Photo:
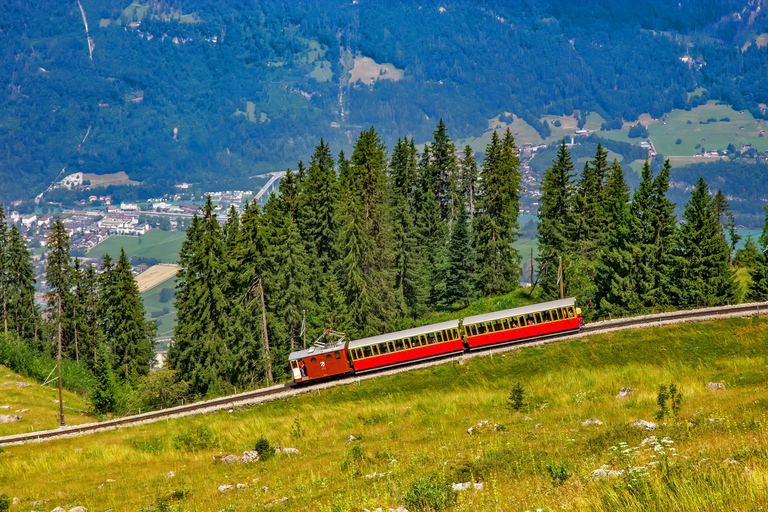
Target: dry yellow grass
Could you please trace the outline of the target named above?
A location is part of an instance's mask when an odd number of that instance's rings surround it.
[[[178,265],[170,264],[159,264],[151,267],[137,276],[135,278],[140,294],[174,277],[180,268]]]

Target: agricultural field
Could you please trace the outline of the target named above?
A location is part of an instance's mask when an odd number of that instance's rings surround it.
[[[10,435],[42,430],[54,429],[59,426],[59,415],[58,392],[56,386],[56,382],[43,386],[32,380],[19,375],[4,366],[0,365],[0,436]],[[87,412],[90,406],[86,399],[72,392],[63,391],[65,420],[68,425],[73,425],[92,422],[94,418]],[[3,416],[21,417],[22,419],[5,422],[1,421]],[[0,495],[4,485],[0,482]],[[0,460],[4,457],[0,449]]]
[[[172,297],[168,300],[163,301],[169,292],[163,292],[163,289],[168,289],[175,290],[176,286],[176,279],[175,277],[145,291],[141,295],[146,313],[146,319],[158,321],[157,337],[163,337],[172,336],[176,322],[176,312]],[[164,345],[154,348],[157,350],[165,350],[167,347]]]
[[[359,81],[366,85],[379,80],[387,80],[398,81],[403,78],[404,71],[389,63],[379,64],[369,57],[356,56],[350,74],[349,85],[353,84]]]
[[[177,265],[165,264],[160,265],[155,265],[135,277],[140,294],[147,291],[174,277],[181,267]]]
[[[185,236],[185,232],[173,231],[164,231],[157,229],[153,229],[140,236],[129,236],[115,235],[110,237],[90,250],[85,256],[92,258],[100,258],[108,253],[114,260],[119,256],[121,248],[125,250],[126,256],[130,259],[135,256],[149,258],[154,258],[164,263],[175,263],[178,259],[178,254]]]
[[[537,510],[618,511],[759,510],[768,500],[767,346],[768,320],[752,318],[633,330],[591,337],[388,376],[252,407],[157,423],[35,445],[7,447],[0,455],[0,492],[20,499],[18,510],[29,510],[36,501],[48,509],[81,505],[91,510],[175,510],[216,511],[277,510],[358,511],[401,506],[413,511]],[[248,464],[215,462],[214,457],[251,450],[260,444],[262,460]],[[657,404],[660,387],[672,384],[681,401],[666,399],[663,409]],[[264,444],[296,448],[299,454],[272,453]],[[656,425],[650,430],[631,425],[639,419]],[[450,485],[468,483],[469,490],[453,491]],[[621,388],[633,388],[624,398],[616,398]],[[509,395],[518,382],[522,393]]]
[[[89,181],[91,187],[102,187],[128,185],[138,185],[141,183],[139,182],[131,180],[125,171],[119,171],[121,172],[110,174],[104,174],[102,175],[90,173],[83,173],[83,181]]]

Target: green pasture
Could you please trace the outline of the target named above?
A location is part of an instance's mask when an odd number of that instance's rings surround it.
[[[176,312],[173,299],[164,303],[160,301],[160,296],[162,288],[176,288],[177,278],[172,278],[148,290],[141,294],[142,300],[144,304],[146,315],[146,320],[153,320],[161,322],[156,333],[158,337],[172,336],[176,321]],[[169,308],[169,313],[153,318],[152,313],[162,312],[165,308]],[[156,347],[156,349],[161,350],[167,347]]]
[[[103,241],[88,252],[86,256],[90,258],[100,258],[108,253],[114,260],[119,256],[121,248],[125,250],[126,256],[130,259],[135,256],[149,258],[154,258],[164,263],[174,263],[178,260],[178,256],[182,243],[186,236],[184,232],[174,231],[165,231],[157,229],[152,229],[142,236],[132,236],[114,235]]]
[[[768,320],[751,318],[624,331],[442,365],[323,390],[257,406],[171,420],[45,443],[6,447],[0,455],[0,491],[19,498],[18,510],[61,507],[85,506],[89,510],[192,510],[204,512],[263,510],[358,511],[404,507],[409,510],[484,511],[566,510],[575,511],[757,511],[768,502],[768,401],[766,397]],[[299,454],[276,454],[251,464],[215,462],[214,457],[251,450],[262,435],[270,444],[299,449]],[[659,386],[674,383],[683,397],[676,415],[669,410],[657,420]],[[524,389],[519,411],[508,406],[510,391],[518,381]],[[483,488],[454,492],[447,486],[460,482],[481,483]],[[652,431],[630,425],[637,419],[655,423]],[[628,398],[616,399],[619,389],[634,388]],[[724,383],[722,391],[707,390],[708,382]],[[597,477],[598,469],[618,472],[613,476]],[[600,422],[585,426],[590,417]]]

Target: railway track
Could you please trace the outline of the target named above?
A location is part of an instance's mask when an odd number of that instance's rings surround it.
[[[206,413],[272,401],[311,392],[319,394],[322,390],[341,385],[357,383],[361,381],[475,357],[494,355],[524,348],[603,333],[634,328],[655,327],[679,323],[737,317],[758,316],[768,312],[768,302],[762,302],[680,311],[610,320],[585,324],[580,332],[535,339],[520,343],[510,344],[414,364],[305,386],[279,385],[189,404],[100,422],[0,437],[0,446],[22,444],[70,437],[150,423],[166,419]]]

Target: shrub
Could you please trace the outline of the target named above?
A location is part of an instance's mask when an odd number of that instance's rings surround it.
[[[456,501],[456,493],[445,480],[435,475],[427,477],[420,477],[413,481],[403,497],[404,504],[407,509],[413,511],[436,511],[443,510],[451,506]]]
[[[164,443],[161,437],[140,438],[131,438],[128,443],[136,450],[157,455],[163,451],[164,447]]]
[[[341,470],[348,472],[354,475],[358,475],[361,474],[360,468],[360,464],[370,460],[359,443],[355,443],[350,448],[341,464]]]
[[[254,450],[258,452],[259,456],[259,460],[266,460],[274,456],[275,451],[274,448],[264,436],[261,436],[256,442],[254,446]]]
[[[11,498],[8,495],[4,494],[0,494],[0,511],[5,512],[3,511],[8,511],[12,502]]]
[[[682,393],[680,392],[675,384],[670,384],[669,389],[669,395],[670,405],[672,413],[676,419],[680,410],[682,402]]]
[[[518,381],[514,386],[511,391],[508,399],[508,403],[510,407],[516,411],[520,411],[524,404],[524,398],[525,394],[524,389],[522,383]]]
[[[657,400],[658,410],[656,414],[656,419],[660,421],[668,414],[668,409],[667,402],[669,398],[669,394],[666,385],[661,385],[658,392],[657,396]]]
[[[290,437],[294,439],[298,439],[304,437],[305,433],[304,429],[302,428],[299,419],[300,418],[296,418],[293,423],[290,433]]]
[[[572,476],[572,473],[570,472],[566,463],[559,463],[554,461],[548,463],[546,467],[548,473],[554,485],[560,486],[568,479]]]
[[[560,120],[558,119],[553,122],[553,125],[557,127],[561,127],[562,124]]]
[[[211,430],[206,425],[196,425],[174,437],[173,444],[177,450],[187,452],[192,452],[214,447],[217,443]]]
[[[675,141],[675,144],[679,145],[682,144],[682,140],[683,139],[679,138]]]

